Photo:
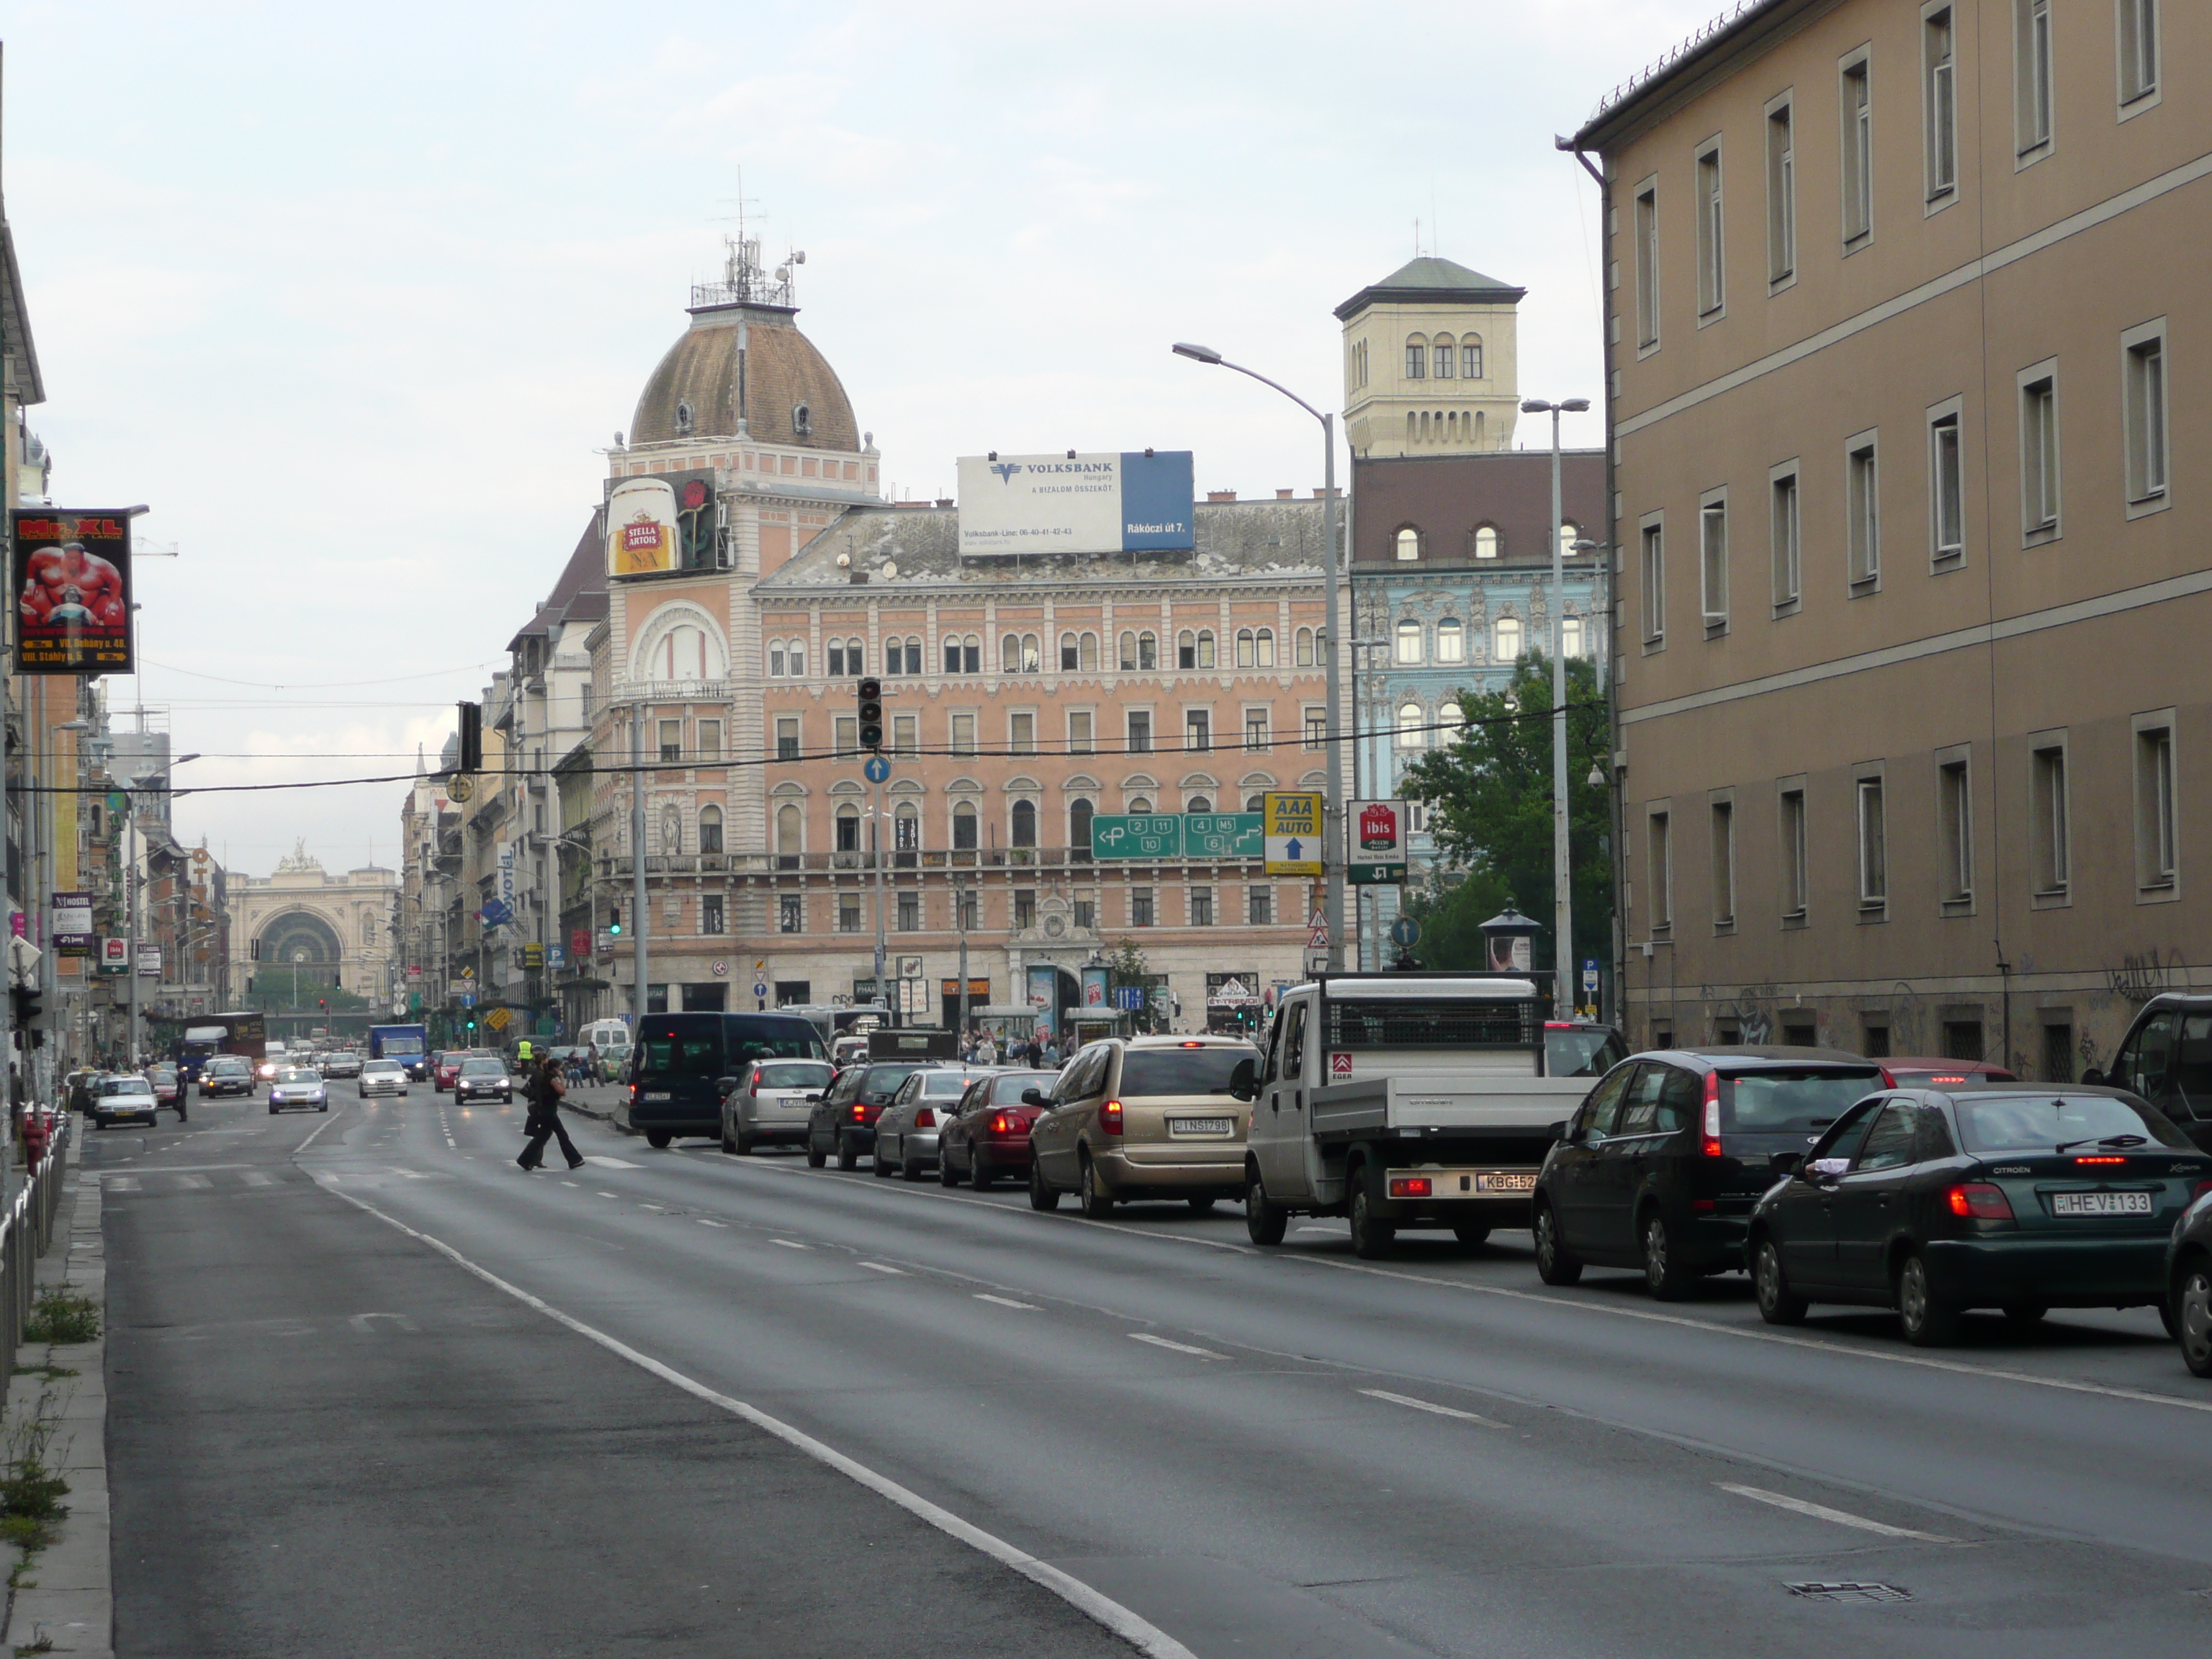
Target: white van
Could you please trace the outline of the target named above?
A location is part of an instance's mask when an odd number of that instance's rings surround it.
[[[577,1039],[578,1045],[588,1050],[595,1047],[610,1078],[619,1079],[627,1068],[632,1043],[632,1033],[627,1023],[618,1018],[588,1022],[582,1029]]]

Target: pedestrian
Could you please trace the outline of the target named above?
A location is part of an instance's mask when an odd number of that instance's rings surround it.
[[[585,1161],[572,1140],[561,1117],[559,1103],[567,1088],[550,1054],[532,1068],[525,1089],[529,1105],[525,1127],[530,1138],[517,1161],[520,1168],[529,1171],[538,1167],[548,1139],[556,1138],[571,1169],[580,1168]]]
[[[1057,1069],[1060,1063],[1060,1053],[1056,1042],[1048,1037],[1042,1058],[1042,1065],[1048,1068]]]

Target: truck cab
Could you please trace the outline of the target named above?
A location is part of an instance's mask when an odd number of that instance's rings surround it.
[[[1362,1257],[1386,1255],[1399,1229],[1447,1229],[1468,1244],[1480,1243],[1494,1228],[1527,1228],[1537,1171],[1549,1146],[1595,1080],[1547,1075],[1545,999],[1532,979],[1509,975],[1389,973],[1319,977],[1284,992],[1247,1094],[1253,1103],[1245,1168],[1247,1225],[1256,1244],[1279,1244],[1291,1214],[1343,1216],[1351,1220],[1355,1249]]]

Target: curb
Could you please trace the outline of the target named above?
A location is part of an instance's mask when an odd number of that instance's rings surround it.
[[[635,1133],[616,1105],[595,1106],[583,1103],[568,1095],[560,1102],[562,1109],[610,1125],[625,1134]]]
[[[57,1419],[54,1467],[69,1480],[68,1516],[58,1526],[56,1540],[38,1555],[10,1607],[5,1638],[10,1644],[30,1645],[46,1639],[52,1653],[112,1659],[113,1598],[110,1549],[110,1510],[105,1435],[108,1404],[105,1377],[106,1310],[102,1196],[100,1182],[80,1166],[64,1183],[58,1221],[67,1248],[49,1251],[38,1265],[35,1282],[40,1291],[67,1283],[91,1298],[100,1310],[102,1335],[88,1344],[27,1346],[19,1352],[18,1364],[63,1365],[79,1373],[65,1379],[20,1375],[10,1379],[6,1406],[9,1422],[43,1409]]]

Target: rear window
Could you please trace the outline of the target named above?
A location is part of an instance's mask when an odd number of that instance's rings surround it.
[[[908,1076],[920,1068],[920,1063],[883,1063],[870,1066],[861,1077],[859,1091],[861,1098],[871,1103],[887,1102]]]
[[[2087,1143],[2081,1150],[2094,1150],[2095,1143],[2112,1137],[2136,1136],[2154,1145],[2193,1151],[2193,1143],[2160,1113],[2122,1098],[2104,1096],[2083,1097],[2019,1096],[1992,1098],[1958,1098],[1954,1105],[1967,1151],[1976,1153],[2050,1152],[2071,1143]]]
[[[385,1036],[380,1041],[380,1047],[385,1054],[417,1055],[423,1053],[423,1042],[419,1036]]]
[[[1547,1074],[1558,1077],[1600,1077],[1627,1055],[1626,1047],[1618,1034],[1607,1027],[1550,1028],[1545,1031]]]
[[[640,1073],[660,1077],[714,1079],[724,1074],[720,1020],[706,1018],[686,1022],[681,1026],[647,1027],[641,1034],[637,1064]]]
[[[1000,1076],[992,1080],[989,1098],[994,1104],[1019,1104],[1025,1091],[1034,1089],[1048,1091],[1057,1073],[1040,1072],[1025,1072]]]
[[[1811,1132],[1826,1127],[1862,1097],[1883,1087],[1880,1071],[1871,1066],[1862,1069],[1773,1069],[1723,1079],[1729,1085],[1723,1091],[1723,1131],[1754,1133]]]
[[[728,1021],[729,1036],[734,1059],[743,1061],[772,1059],[826,1059],[826,1053],[818,1030],[810,1022],[795,1017],[737,1017]]]
[[[1124,1053],[1119,1092],[1125,1097],[1229,1094],[1231,1079],[1240,1062],[1256,1059],[1255,1051],[1241,1047],[1223,1045],[1191,1048],[1129,1049]]]
[[[1536,1004],[1525,1001],[1485,1001],[1462,998],[1439,999],[1390,998],[1369,1000],[1330,999],[1328,1002],[1328,1048],[1337,1049],[1534,1047],[1537,1038]]]
[[[923,1080],[922,1093],[932,1097],[955,1097],[963,1094],[975,1079],[972,1074],[957,1072],[932,1073]]]
[[[755,1085],[769,1088],[824,1088],[832,1081],[833,1073],[829,1064],[816,1062],[783,1062],[762,1065],[759,1068]]]

